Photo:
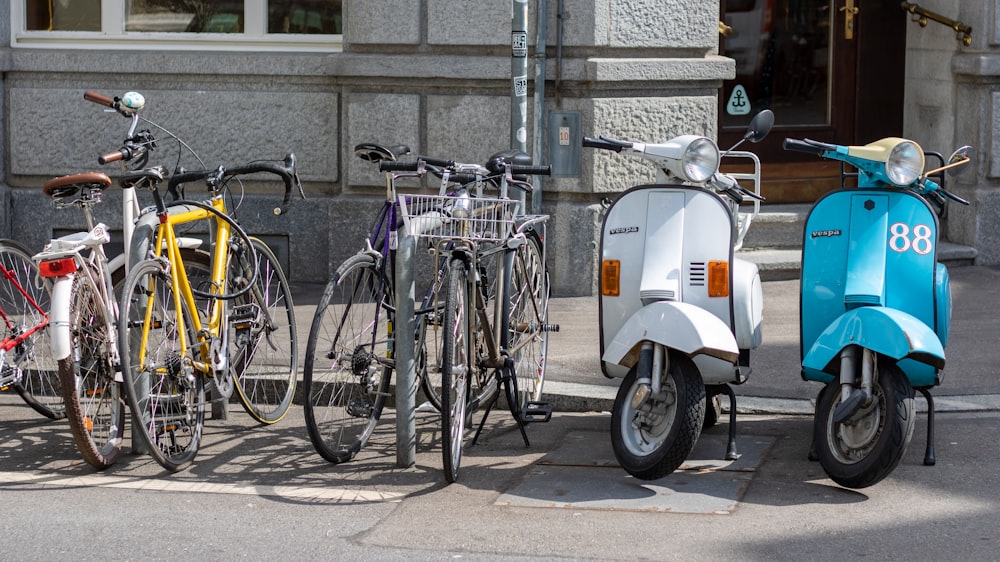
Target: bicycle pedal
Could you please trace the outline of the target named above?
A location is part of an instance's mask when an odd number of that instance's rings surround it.
[[[521,413],[523,423],[542,423],[550,421],[552,413],[552,405],[550,402],[536,401],[528,401]]]
[[[234,309],[229,316],[229,321],[237,331],[247,330],[251,327],[252,323],[256,318],[256,312],[253,305],[241,305],[234,308]]]
[[[560,330],[560,325],[558,324],[544,324],[541,331],[546,332],[559,332]]]
[[[347,414],[353,417],[360,418],[370,418],[374,409],[372,404],[355,401],[350,401],[347,406],[346,409]]]

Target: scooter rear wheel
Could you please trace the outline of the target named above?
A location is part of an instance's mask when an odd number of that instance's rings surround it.
[[[650,395],[637,409],[632,403],[639,388],[637,367],[633,367],[623,381],[616,398],[612,415],[611,439],[617,460],[628,473],[641,480],[654,480],[672,473],[687,459],[699,436],[704,422],[706,402],[705,388],[697,368],[686,356],[670,354],[668,368],[661,374],[661,391],[659,397]]]
[[[900,462],[911,439],[915,424],[914,391],[906,377],[896,365],[883,361],[878,364],[878,372],[871,405],[863,408],[844,423],[836,424],[832,421],[834,411],[842,399],[838,381],[831,383],[820,395],[814,427],[814,441],[818,458],[824,470],[831,479],[843,486],[856,489],[874,485],[890,474]]]

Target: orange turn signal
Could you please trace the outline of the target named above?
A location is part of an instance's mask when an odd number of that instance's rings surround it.
[[[729,296],[729,263],[726,261],[710,261],[708,265],[708,291],[710,297],[725,297]]]
[[[620,292],[620,260],[605,260],[602,262],[601,275],[601,291],[603,296],[619,296]]]

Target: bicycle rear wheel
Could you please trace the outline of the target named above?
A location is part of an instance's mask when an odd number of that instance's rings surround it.
[[[146,260],[134,266],[124,284],[119,323],[119,342],[125,390],[134,421],[133,426],[153,458],[167,470],[177,471],[186,467],[196,457],[202,434],[204,419],[205,395],[203,374],[192,370],[190,350],[182,349],[178,337],[183,332],[195,350],[196,335],[191,323],[191,311],[183,307],[183,318],[178,316],[169,274],[158,260]]]
[[[0,387],[11,385],[26,403],[40,414],[51,419],[60,419],[66,416],[59,383],[58,366],[52,358],[50,347],[51,330],[46,328],[37,331],[7,351],[0,366]],[[51,283],[38,276],[38,268],[26,247],[14,241],[4,240],[0,242],[0,264],[12,274],[13,282],[0,277],[0,309],[7,318],[0,324],[0,338],[16,338],[43,322],[43,312],[51,309],[50,299]],[[27,294],[30,301],[20,292],[14,282]],[[39,308],[31,305],[32,300]]]
[[[473,366],[472,359],[470,312],[468,268],[461,258],[454,258],[449,263],[449,278],[443,314],[443,332],[441,372],[442,388],[441,398],[443,467],[446,480],[451,484],[457,480],[465,438],[472,436],[466,428],[469,397],[469,381]]]
[[[120,454],[125,426],[125,405],[120,382],[115,380],[115,367],[110,350],[114,343],[108,322],[111,312],[107,310],[101,291],[91,283],[87,275],[81,271],[74,278],[69,301],[55,304],[69,308],[69,356],[58,361],[60,381],[69,424],[77,447],[86,461],[99,470],[111,466]],[[100,279],[98,271],[90,271],[94,279]]]
[[[338,463],[349,461],[366,445],[378,423],[388,395],[394,357],[392,342],[393,312],[393,296],[372,256],[360,254],[348,259],[340,266],[327,285],[314,316],[307,344],[303,376],[305,397],[304,414],[309,436],[318,453],[329,462]]]
[[[501,343],[505,349],[511,350],[517,381],[517,400],[522,410],[529,401],[540,401],[544,383],[548,337],[547,324],[548,320],[547,311],[549,293],[548,274],[542,259],[541,242],[535,233],[529,233],[527,241],[516,250],[511,267],[506,268],[507,281],[505,285],[506,296],[505,301],[508,311],[507,341]]]
[[[258,268],[255,285],[248,293],[236,299],[229,316],[231,370],[237,382],[236,388],[243,407],[252,418],[263,424],[277,423],[286,415],[294,395],[297,377],[297,341],[291,292],[285,275],[276,256],[263,241],[252,237],[253,249],[258,255]],[[247,259],[246,252],[236,252],[240,269],[231,282],[237,285],[254,277],[252,260]]]

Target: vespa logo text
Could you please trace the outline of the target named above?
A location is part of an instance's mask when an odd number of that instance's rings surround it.
[[[811,233],[811,238],[828,237],[841,236],[843,232],[839,229],[833,229],[829,230],[815,231]]]
[[[623,234],[631,233],[635,233],[639,232],[639,226],[630,226],[628,227],[620,227],[612,229],[609,232],[610,235]]]

